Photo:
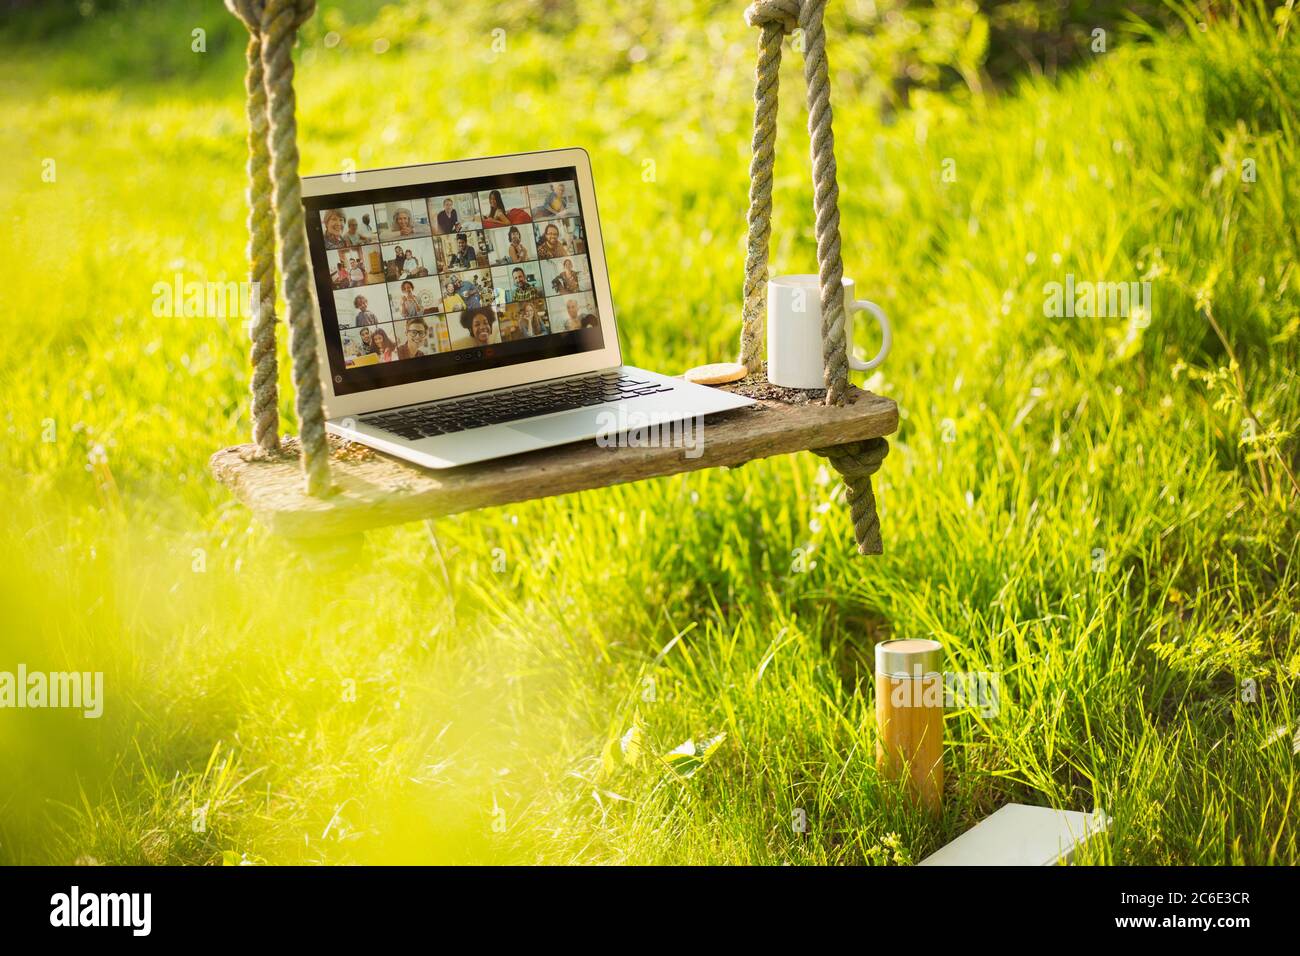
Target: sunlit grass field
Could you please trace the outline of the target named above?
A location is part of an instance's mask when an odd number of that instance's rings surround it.
[[[877,482],[886,554],[858,558],[835,478],[808,454],[377,531],[341,567],[315,567],[260,528],[206,472],[209,454],[248,436],[246,345],[238,319],[153,317],[154,283],[244,277],[242,41],[231,17],[215,3],[96,15],[53,38],[7,38],[0,91],[6,174],[0,182],[8,268],[1,286],[0,669],[103,671],[105,714],[0,709],[0,863],[914,863],[1007,801],[1104,811],[1114,822],[1085,858],[1113,864],[1298,862],[1300,624],[1295,426],[1300,415],[1299,24],[1252,9],[1167,32],[1135,27],[1062,76],[917,93],[887,112],[860,35],[830,30],[846,272],[895,319],[895,351],[868,387],[898,400],[902,423]],[[739,327],[754,39],[737,5],[581,3],[566,28],[532,22],[527,4],[458,18],[438,9],[325,5],[299,46],[299,121],[304,174],[581,144],[591,152],[625,357],[668,373],[734,356]],[[1000,713],[954,708],[946,718],[948,789],[942,819],[911,813],[873,769],[872,646],[892,636],[943,640],[951,670],[1000,673]],[[777,174],[773,269],[804,272],[816,267],[799,53],[787,51]],[[1091,282],[1151,282],[1151,313],[1109,318],[1046,317],[1044,286],[1072,275]],[[282,424],[294,428],[287,370],[282,370]],[[506,52],[493,52],[491,29],[503,23]],[[693,740],[697,760],[668,757]]]

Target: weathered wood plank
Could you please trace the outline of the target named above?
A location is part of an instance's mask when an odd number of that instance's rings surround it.
[[[771,400],[758,390],[759,404],[705,419],[702,453],[693,458],[677,447],[605,448],[590,440],[439,472],[425,469],[357,445],[336,442],[331,469],[338,493],[323,499],[306,495],[295,449],[276,461],[250,460],[251,444],[218,451],[209,462],[214,475],[276,533],[293,538],[316,538],[364,531],[371,528],[719,466],[735,466],[755,459],[888,435],[897,430],[898,414],[895,401],[853,388],[845,405],[829,407],[806,399],[790,402]],[[756,394],[742,382],[732,387]]]

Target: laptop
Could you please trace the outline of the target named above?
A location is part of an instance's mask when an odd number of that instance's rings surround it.
[[[648,426],[663,426],[750,405],[751,399],[622,363],[589,157],[583,148],[571,148],[478,159],[311,177],[303,180],[303,203],[317,298],[320,367],[329,432],[428,468],[450,468]]]

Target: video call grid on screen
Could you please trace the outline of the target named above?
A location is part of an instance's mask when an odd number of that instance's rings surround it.
[[[309,240],[331,372],[338,395],[599,349],[603,344],[575,168],[566,167],[313,197],[304,200]]]

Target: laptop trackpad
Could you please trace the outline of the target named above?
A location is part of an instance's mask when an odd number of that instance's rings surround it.
[[[510,424],[508,427],[531,437],[550,443],[559,443],[590,438],[607,429],[612,422],[601,418],[611,414],[608,410],[590,409],[582,409],[535,421]]]

